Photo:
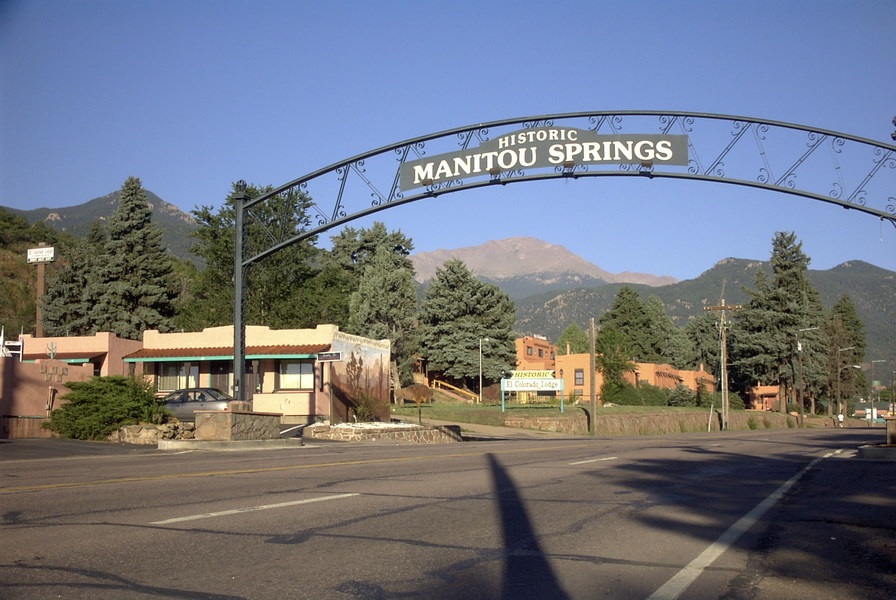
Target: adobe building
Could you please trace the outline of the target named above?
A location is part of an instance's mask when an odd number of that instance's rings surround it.
[[[71,391],[69,383],[89,380],[96,375],[126,375],[128,370],[123,357],[141,348],[142,342],[123,339],[111,333],[98,333],[92,336],[56,337],[35,337],[26,333],[19,337],[20,354],[0,356],[0,438],[38,438],[53,437],[52,432],[42,428],[52,410],[59,407],[62,397]]]
[[[517,369],[522,370],[553,370],[555,358],[557,353],[557,348],[547,340],[544,336],[534,335],[515,339],[517,362]]]
[[[333,423],[376,419],[388,421],[391,415],[389,404],[390,341],[370,339],[341,332],[336,325],[319,325],[314,329],[273,330],[265,326],[246,326],[246,399],[252,401],[253,411],[282,414],[282,424]],[[133,367],[133,373],[147,377],[160,394],[189,387],[212,387],[233,395],[233,326],[205,328],[202,332],[162,333],[154,330],[144,331],[143,348],[130,354],[123,359]]]
[[[628,383],[637,386],[643,383],[666,389],[673,389],[680,385],[695,393],[702,386],[703,390],[709,393],[716,392],[716,382],[714,377],[702,368],[698,370],[684,370],[676,369],[667,364],[635,363],[635,368],[625,373],[624,378]],[[604,381],[600,371],[589,367],[591,360],[590,354],[569,354],[555,356],[555,376],[564,380],[564,388],[567,396],[573,395],[583,399],[589,398],[592,378],[599,398],[601,387]]]
[[[52,359],[64,362],[69,365],[92,365],[93,374],[99,376],[128,375],[128,370],[123,357],[142,348],[142,342],[120,338],[113,333],[101,332],[91,336],[53,337],[35,337],[29,334],[20,335],[22,362],[33,362],[37,360]]]
[[[59,406],[60,398],[71,391],[68,383],[86,381],[93,377],[94,366],[88,363],[72,364],[47,358],[22,363],[18,357],[0,356],[0,439],[21,438],[52,438],[54,433],[42,427],[47,420],[51,411]]]
[[[768,411],[774,411],[779,404],[780,394],[780,387],[777,385],[763,385],[760,383],[751,388],[748,393],[748,404],[747,408],[751,410]]]

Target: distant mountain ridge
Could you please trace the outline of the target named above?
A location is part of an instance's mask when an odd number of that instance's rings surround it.
[[[75,206],[55,208],[38,208],[29,210],[1,207],[12,213],[22,216],[30,223],[43,222],[51,228],[67,232],[82,239],[88,233],[93,222],[98,220],[106,222],[118,205],[120,190]],[[173,205],[165,201],[149,190],[144,190],[153,214],[152,220],[163,232],[163,244],[169,252],[178,257],[196,259],[190,254],[189,249],[193,242],[189,235],[199,227],[194,218]]]
[[[828,270],[809,270],[808,275],[827,310],[845,294],[849,296],[864,324],[868,349],[866,359],[881,359],[896,356],[896,273],[861,261],[849,261]],[[768,262],[742,259],[726,258],[696,278],[661,287],[651,287],[635,284],[626,284],[636,289],[646,301],[650,296],[658,297],[677,326],[684,326],[689,320],[703,314],[705,306],[714,305],[724,298],[727,304],[743,304],[750,300],[743,288],[754,289],[756,272],[761,269],[771,274],[771,267]],[[592,317],[598,318],[611,307],[616,295],[623,284],[609,284],[594,288],[569,290],[559,293],[546,293],[516,301],[517,309],[516,331],[521,334],[541,334],[555,341],[565,328],[574,322],[584,327]]]
[[[478,246],[418,253],[411,256],[416,273],[415,278],[420,284],[428,281],[447,260],[454,258],[462,260],[473,273],[483,280],[495,283],[515,299],[551,290],[566,290],[584,287],[595,287],[612,283],[636,283],[649,286],[662,286],[678,282],[674,277],[628,272],[616,274],[609,272],[573,253],[564,247],[530,237],[514,237],[502,240],[490,241]]]

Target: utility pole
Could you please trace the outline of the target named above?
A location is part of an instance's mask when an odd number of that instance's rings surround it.
[[[42,322],[41,303],[45,294],[45,267],[46,263],[55,261],[55,248],[46,245],[46,243],[40,242],[38,248],[27,250],[27,263],[37,265],[36,296],[36,314],[35,337],[43,337],[44,331]]]
[[[725,299],[721,299],[721,305],[704,307],[704,310],[720,311],[721,315],[720,326],[720,380],[722,396],[722,429],[727,430],[729,426],[729,403],[728,388],[727,365],[727,311],[741,309],[744,305],[726,305]]]
[[[590,342],[590,389],[591,413],[591,434],[596,436],[596,417],[597,407],[596,384],[596,362],[595,321],[593,317],[590,320],[589,334]]]

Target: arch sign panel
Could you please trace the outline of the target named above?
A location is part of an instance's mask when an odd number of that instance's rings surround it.
[[[511,132],[482,143],[476,148],[441,154],[403,163],[400,169],[400,187],[402,191],[484,175],[496,175],[503,172],[543,168],[571,168],[576,165],[637,164],[648,166],[661,165],[688,166],[688,139],[686,135],[601,135],[592,130],[558,127],[539,127]]]

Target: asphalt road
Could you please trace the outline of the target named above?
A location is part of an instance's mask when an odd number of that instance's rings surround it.
[[[152,449],[58,441],[0,443],[0,598],[350,599],[707,599],[888,599],[896,596],[896,463],[861,460],[855,453],[859,444],[882,442],[882,429],[765,430],[761,431],[630,438],[523,439],[421,446],[416,445],[323,443],[294,449],[227,452],[162,452]]]

